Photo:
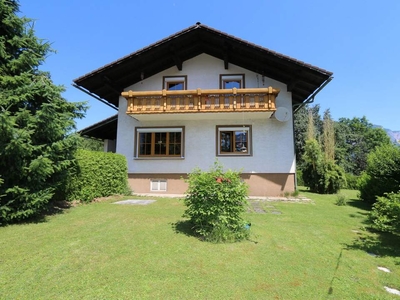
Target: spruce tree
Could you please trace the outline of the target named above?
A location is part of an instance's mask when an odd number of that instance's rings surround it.
[[[50,74],[39,69],[44,62],[47,55],[53,51],[49,43],[35,36],[34,24],[30,19],[18,16],[19,4],[17,0],[0,0],[0,224],[4,224],[18,221],[38,215],[46,208],[63,182],[67,170],[74,163],[74,156],[77,146],[77,137],[72,134],[75,128],[74,119],[83,117],[86,108],[83,103],[71,103],[62,97],[63,87],[55,85],[50,78]]]

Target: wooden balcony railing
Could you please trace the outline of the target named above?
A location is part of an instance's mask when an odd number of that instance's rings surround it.
[[[238,89],[235,88],[231,89],[188,90],[170,91],[165,90],[157,91],[133,91],[123,92],[122,96],[126,98],[128,102],[127,109],[127,114],[183,113],[196,113],[200,112],[204,113],[219,112],[260,112],[265,111],[272,112],[276,110],[275,100],[280,90],[270,87],[266,88]]]

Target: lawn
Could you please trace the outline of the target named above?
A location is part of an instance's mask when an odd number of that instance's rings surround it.
[[[114,199],[71,208],[62,213],[47,217],[43,222],[4,227],[0,228],[0,299],[271,299],[400,299],[398,295],[390,295],[383,286],[400,289],[400,243],[398,237],[369,233],[366,229],[365,219],[368,212],[362,202],[356,200],[356,191],[343,191],[351,201],[347,206],[335,206],[336,195],[315,195],[302,190],[301,194],[313,200],[309,203],[291,203],[275,202],[263,204],[267,214],[248,212],[245,217],[251,222],[252,241],[229,244],[215,244],[204,242],[189,234],[182,215],[185,208],[181,200],[169,198],[157,198],[155,203],[145,206],[112,204]],[[389,268],[391,274],[378,270],[377,266]]]

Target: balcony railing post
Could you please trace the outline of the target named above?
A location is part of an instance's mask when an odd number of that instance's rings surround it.
[[[199,87],[197,90],[198,103],[197,107],[198,105],[197,109],[200,111],[202,107],[201,104],[202,101],[201,100],[202,91]]]

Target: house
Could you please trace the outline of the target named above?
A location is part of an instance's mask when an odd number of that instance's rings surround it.
[[[249,195],[260,196],[277,196],[294,190],[296,186],[296,168],[293,126],[293,114],[300,106],[313,101],[314,97],[332,78],[333,73],[240,39],[204,25],[197,23],[192,26],[102,67],[74,80],[76,87],[118,110],[118,115],[83,130],[83,134],[105,140],[106,147],[126,156],[128,164],[128,176],[131,187],[136,193],[155,193],[180,194],[186,191],[187,185],[182,179],[196,167],[207,170],[218,160],[224,167],[241,171],[243,178],[250,186]]]

